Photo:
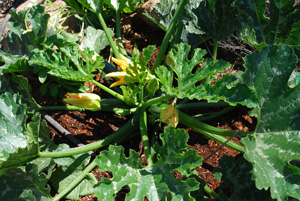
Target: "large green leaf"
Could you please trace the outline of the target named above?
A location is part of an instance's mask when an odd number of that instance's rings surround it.
[[[26,115],[27,106],[21,103],[21,97],[18,95],[13,95],[9,93],[5,93],[0,96],[0,109],[1,107],[0,114],[1,118],[0,119],[0,156],[6,153],[11,153],[15,152],[18,147],[22,148],[26,147],[26,137],[24,133],[26,127],[27,113]]]
[[[105,34],[103,30],[92,28],[94,27],[88,26],[84,33],[84,36],[82,40],[81,47],[86,48],[90,48],[88,49],[93,50],[97,53],[100,54],[100,51],[104,49],[105,47],[109,45],[109,43]],[[114,35],[113,31],[110,29],[109,28],[111,36],[112,35]]]
[[[277,0],[269,1],[270,5],[266,11],[266,1],[262,0],[236,0],[235,4],[240,11],[239,17],[240,25],[238,28],[237,32],[240,37],[246,40],[251,44],[260,49],[267,44],[287,44],[291,46],[300,46],[300,5],[294,5],[295,1],[285,1]]]
[[[0,175],[10,168],[19,166],[31,161],[36,158],[39,150],[39,141],[38,136],[40,131],[41,123],[41,116],[37,113],[31,118],[31,122],[28,123],[26,127],[23,125],[19,125],[17,120],[9,123],[14,123],[14,125],[7,124],[6,130],[1,129],[1,145],[0,168]],[[11,129],[12,126],[19,131],[19,133],[12,133]],[[16,106],[13,107],[16,108]]]
[[[191,47],[186,44],[182,43],[177,45],[176,45],[174,49],[171,49],[168,55],[172,61],[173,65],[170,65],[171,70],[164,66],[161,66],[156,69],[156,73],[162,85],[162,90],[169,95],[173,95],[179,98],[199,99],[197,100],[206,99],[211,102],[216,102],[220,100],[224,100],[232,105],[236,105],[238,103],[252,107],[256,105],[256,98],[254,93],[245,84],[241,83],[241,79],[234,75],[230,76],[224,75],[224,79],[217,81],[215,85],[211,85],[217,79],[212,76],[222,71],[226,68],[230,66],[230,64],[222,60],[216,61],[210,58],[207,59],[201,68],[196,66],[205,59],[202,57],[206,54],[206,50],[194,49],[193,55],[190,60],[189,57]]]
[[[49,14],[45,14],[45,7],[38,5],[33,6],[33,7],[23,10],[19,13],[15,10],[11,12],[11,18],[7,25],[9,29],[7,36],[3,39],[2,43],[4,48],[6,52],[16,55],[21,55],[28,54],[36,47],[41,47],[41,42],[43,42],[47,30],[47,26],[49,18]]]
[[[59,193],[65,189],[69,184],[81,174],[85,167],[90,161],[90,157],[87,153],[73,156],[55,159],[53,160],[57,163],[57,167],[50,180],[53,185]],[[93,174],[89,174],[86,178],[81,181],[70,193],[65,196],[66,198],[74,200],[79,200],[81,196],[89,195],[94,193],[93,186],[98,182]],[[63,144],[63,146],[59,146],[55,151],[60,151],[65,150],[70,148],[67,145]]]
[[[206,1],[192,1],[187,4],[186,9],[186,15],[183,19],[184,26],[182,40],[194,46],[195,46],[204,40],[207,40],[208,38],[212,38],[218,41],[223,39],[233,33],[237,22],[236,16],[237,12],[236,8],[231,5],[232,1],[228,0],[226,1],[222,0]]]
[[[30,59],[30,63],[43,66],[49,69],[48,74],[65,79],[69,80],[78,81],[88,81],[94,77],[94,74],[91,74],[96,71],[104,68],[103,58],[100,56],[95,54],[95,51],[92,51],[86,48],[82,51],[79,50],[79,45],[68,45],[60,48],[61,52],[59,51],[54,51],[50,49],[44,50],[34,50]]]
[[[32,70],[32,68],[28,63],[28,57],[25,55],[13,55],[9,53],[7,53],[2,50],[0,50],[0,61],[4,63],[1,67],[0,65],[0,74],[7,72],[17,72],[21,71]]]
[[[155,18],[147,13],[145,13],[143,14],[149,18],[160,27],[165,31],[167,30],[170,24],[172,18],[174,14],[177,7],[179,1],[177,0],[161,0],[157,2],[153,8],[154,13],[158,16]]]
[[[223,100],[234,106],[238,104],[247,106],[247,107],[251,108],[256,107],[258,102],[255,91],[250,89],[247,85],[243,83],[240,72],[237,73],[233,75],[225,74],[223,75],[221,80],[217,80],[214,85],[211,85],[209,81],[202,84],[206,87],[207,95],[203,98],[207,100],[209,102],[218,102],[219,100]]]
[[[235,159],[229,156],[223,156],[219,162],[219,167],[214,169],[214,173],[216,177],[221,177],[217,179],[222,181],[220,189],[226,189],[231,188],[230,200],[249,201],[264,201],[273,200],[270,196],[270,192],[263,190],[259,190],[255,187],[255,183],[251,178],[252,176],[251,171],[252,167],[250,163],[243,158]],[[224,201],[228,199],[223,191],[219,195],[219,199]]]
[[[102,178],[101,182],[95,186],[95,195],[103,200],[113,200],[117,192],[121,190],[122,187],[127,186],[130,188],[130,192],[126,194],[126,200],[143,200],[145,196],[150,200],[195,200],[190,196],[190,192],[199,189],[199,184],[194,178],[190,178],[191,169],[195,168],[201,164],[201,157],[198,156],[195,150],[186,151],[187,147],[188,147],[186,143],[188,136],[183,130],[176,130],[172,127],[170,127],[160,136],[163,142],[163,146],[155,145],[156,152],[160,157],[155,164],[144,167],[141,166],[142,163],[137,152],[130,150],[130,156],[127,158],[122,147],[110,146],[109,151],[103,151],[96,160],[99,165],[100,172],[107,170],[112,172],[113,177],[112,179]],[[176,169],[187,177],[181,180],[174,177],[174,172]],[[170,156],[165,155],[170,152]]]
[[[19,168],[9,169],[5,174],[0,176],[0,184],[1,200],[6,201],[12,200],[45,201],[51,201],[50,190],[49,186],[47,183],[48,179],[46,173],[41,173],[37,175],[33,173],[34,169],[29,167],[25,168],[20,166]],[[41,193],[39,190],[42,190],[46,195]]]
[[[258,53],[254,53],[244,58],[246,71],[243,76],[244,82],[252,89],[256,91],[259,102],[258,111],[256,114],[259,123],[257,126],[257,132],[275,131],[300,130],[300,126],[298,123],[300,119],[299,109],[300,105],[299,93],[300,89],[299,85],[291,89],[288,85],[288,81],[293,72],[296,68],[296,64],[298,60],[293,51],[293,49],[285,45],[276,46],[276,44],[263,49]]]
[[[24,103],[31,109],[29,110],[35,109],[37,108],[37,104],[31,94],[31,88],[28,82],[27,78],[21,75],[17,75],[11,74],[13,75],[7,74],[3,74],[5,75],[0,75],[0,94],[2,94],[6,92],[8,92],[12,94],[18,94],[22,96],[21,102],[24,104]]]
[[[100,13],[102,8],[101,6],[103,5],[103,0],[78,0],[79,4],[80,3],[85,7],[91,11],[95,13]]]
[[[5,51],[0,50],[0,61],[4,63],[0,68],[0,72],[15,72],[29,70],[33,70],[28,63],[28,59],[27,55],[36,47],[41,47],[41,43],[43,42],[47,29],[47,25],[49,17],[49,15],[44,13],[45,9],[42,5],[36,5],[27,10],[26,8],[19,13],[15,10],[11,12],[11,18],[7,25],[9,29],[7,36],[5,36],[1,42]],[[28,26],[31,29],[27,29]]]
[[[38,150],[34,148],[39,142],[42,147],[42,149],[49,148],[53,149],[53,143],[51,143],[49,135],[49,129],[45,121],[41,121],[41,123],[38,123],[39,119],[37,119],[35,123],[31,123],[28,125],[35,134],[39,131],[40,137],[37,143],[35,138],[34,143],[28,138],[27,142],[28,144],[27,148],[22,149],[18,149],[18,152],[10,155],[7,160],[0,164],[0,182],[1,200],[14,200],[18,199],[27,200],[49,200],[50,196],[50,187],[48,183],[53,171],[55,164],[52,158],[40,158],[36,159],[31,162],[29,160],[25,161],[24,158],[28,159],[30,155]],[[26,166],[22,166],[14,168],[8,170],[3,174],[2,174],[5,170],[5,168],[9,168],[20,165],[26,162],[28,162]]]
[[[299,165],[296,161],[300,161],[300,135],[299,116],[300,100],[299,96],[300,88],[299,84],[293,88],[288,88],[288,81],[290,76],[296,67],[297,58],[294,54],[292,49],[285,45],[276,46],[275,44],[262,49],[259,53],[255,53],[245,58],[245,68],[247,68],[244,75],[244,80],[250,88],[255,89],[260,103],[254,112],[257,116],[257,125],[253,135],[249,135],[241,141],[245,146],[245,157],[253,166],[253,173],[257,189],[270,189],[272,197],[278,200],[286,200],[290,197],[300,199],[300,178]]]

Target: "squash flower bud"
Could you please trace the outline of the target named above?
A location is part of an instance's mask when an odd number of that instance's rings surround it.
[[[170,127],[168,126],[173,125],[175,128],[178,124],[179,120],[179,118],[174,106],[172,105],[168,106],[170,107],[164,107],[161,109],[160,116],[160,121],[167,124],[166,128],[167,127]]]
[[[84,109],[92,111],[99,111],[101,108],[100,102],[101,100],[100,96],[96,95],[98,94],[88,93],[67,93],[65,96],[67,97],[62,100],[67,103],[78,107]]]

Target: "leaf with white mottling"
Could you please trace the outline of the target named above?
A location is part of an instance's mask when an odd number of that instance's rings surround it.
[[[288,81],[290,76],[296,67],[297,58],[293,52],[293,49],[285,45],[276,46],[275,44],[262,49],[259,53],[255,53],[245,58],[245,68],[247,68],[244,74],[244,81],[250,88],[256,90],[259,101],[259,105],[253,113],[257,116],[258,122],[253,135],[249,135],[241,141],[245,146],[245,153],[244,157],[253,164],[253,173],[257,189],[266,189],[270,188],[271,195],[278,200],[285,200],[289,197],[300,199],[300,174],[299,167],[295,166],[293,161],[300,161],[300,128],[299,123],[300,117],[299,113],[300,105],[300,100],[299,96],[300,90],[300,84],[292,89],[288,87]]]
[[[27,108],[25,104],[21,104],[21,99],[19,95],[13,95],[9,93],[5,93],[0,96],[0,109],[1,107],[0,114],[0,157],[2,157],[4,153],[11,153],[15,152],[18,147],[22,148],[26,147],[26,137],[24,133],[26,126],[26,121],[27,117],[26,112]]]

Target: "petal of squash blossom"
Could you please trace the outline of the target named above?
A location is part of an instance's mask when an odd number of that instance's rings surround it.
[[[179,120],[179,118],[174,106],[172,105],[171,105],[167,107],[163,107],[161,110],[160,114],[160,118],[161,122],[165,123],[168,125],[165,127],[170,127],[168,126],[173,125],[175,128],[178,124]]]
[[[106,74],[106,77],[112,77],[120,79],[112,84],[111,85],[110,87],[113,87],[121,85],[126,83],[124,79],[126,78],[124,77],[128,74],[126,72],[120,71],[116,71],[118,72],[114,72]]]
[[[67,93],[65,96],[67,97],[62,100],[67,103],[78,107],[84,109],[92,111],[99,111],[101,108],[100,102],[101,100],[100,96],[96,95],[98,94],[88,93]]]
[[[131,60],[126,57],[122,55],[120,55],[122,59],[117,59],[113,57],[112,58],[113,62],[120,66],[120,67],[122,70],[122,71],[126,72],[126,68],[130,67],[129,66],[129,64],[133,65],[131,61]]]

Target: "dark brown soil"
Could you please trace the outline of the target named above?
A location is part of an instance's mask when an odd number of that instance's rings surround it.
[[[118,116],[114,114],[99,111],[99,112],[60,111],[48,111],[47,113],[83,143],[86,144],[102,139],[120,128],[128,119],[128,118]],[[208,140],[205,136],[188,128],[183,128],[189,133],[190,137],[188,143],[191,149],[197,150],[198,154],[204,158],[205,163],[197,168],[198,174],[207,184],[211,189],[217,191],[220,185],[220,181],[217,181],[212,173],[214,167],[218,167],[218,160],[225,155],[229,155],[234,157],[238,156],[238,152],[224,146],[220,148],[221,144],[212,140]],[[136,14],[127,16],[123,16],[122,21],[123,25],[122,28],[124,45],[130,52],[136,43],[140,49],[149,45],[156,45],[158,50],[164,35],[163,31],[154,30],[143,23]],[[248,110],[245,108],[239,108],[226,115],[207,123],[220,128],[231,130],[243,130],[248,131],[253,129],[255,125],[255,120],[248,116]],[[243,70],[241,57],[244,53],[243,50],[251,50],[248,45],[244,43],[243,49],[234,49],[227,48],[237,42],[240,47],[243,42],[233,37],[221,42],[218,55],[221,58],[228,61],[233,64],[229,71]],[[51,97],[41,97],[37,90],[33,90],[33,94],[38,103],[42,105],[61,105],[60,101],[55,100]],[[131,149],[138,151],[142,154],[142,149],[140,137],[135,137],[123,145],[127,151]],[[54,128],[49,126],[51,136],[57,144],[64,143],[74,146]],[[108,95],[97,87],[89,83],[86,83],[91,92],[98,94],[103,98],[108,97]],[[111,177],[108,172],[100,172],[97,168],[92,171],[98,180],[104,177]],[[30,79],[30,82],[34,89],[38,89],[40,84],[36,79]],[[82,197],[81,201],[98,200],[92,195]],[[116,200],[124,200],[126,189],[120,192]],[[6,1],[0,4],[4,7],[0,10],[1,14],[9,4]],[[203,113],[209,111],[199,109],[198,113]],[[203,48],[211,47],[208,42]],[[239,139],[233,138],[235,142],[239,143]],[[153,62],[156,56],[157,51],[153,56]],[[100,150],[95,150],[94,153],[99,153]],[[100,74],[97,74],[97,78],[100,79]],[[114,26],[113,21],[111,26]]]

